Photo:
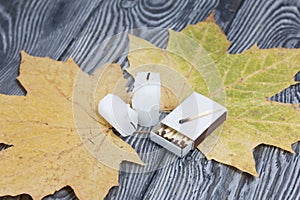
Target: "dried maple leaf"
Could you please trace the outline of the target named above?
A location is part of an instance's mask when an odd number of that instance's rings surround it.
[[[39,199],[67,185],[71,186],[80,199],[103,199],[110,187],[118,183],[118,168],[122,160],[126,160],[141,163],[140,159],[131,147],[116,136],[112,132],[105,122],[96,113],[96,105],[107,92],[113,92],[114,85],[123,77],[119,65],[110,65],[103,67],[93,76],[89,76],[80,70],[73,60],[62,62],[55,61],[48,58],[39,58],[30,56],[23,52],[22,57],[19,80],[27,92],[26,96],[16,96],[0,95],[0,127],[0,141],[14,146],[0,152],[0,195],[15,195],[28,192],[34,199]],[[93,91],[84,87],[92,85]],[[79,81],[86,81],[82,86]]]
[[[218,129],[197,147],[209,158],[235,167],[253,175],[257,175],[252,150],[260,144],[274,145],[288,151],[292,152],[291,145],[300,140],[300,123],[299,110],[291,105],[268,101],[267,98],[294,83],[292,77],[299,70],[300,62],[300,49],[280,49],[260,50],[256,47],[237,55],[228,54],[227,50],[230,44],[221,30],[214,22],[206,21],[198,24],[189,26],[180,33],[170,30],[169,42],[166,50],[162,50],[139,38],[130,35],[130,51],[129,55],[130,71],[135,72],[148,70],[160,73],[167,78],[162,79],[162,85],[174,86],[170,90],[177,95],[179,102],[193,90],[203,94],[226,106],[228,110],[228,118],[222,127]],[[176,79],[176,74],[183,77]],[[160,68],[169,69],[164,71]],[[178,85],[177,79],[181,80]]]

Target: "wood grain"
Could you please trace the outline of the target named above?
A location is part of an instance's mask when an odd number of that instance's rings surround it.
[[[91,1],[79,0],[75,1],[67,0],[34,0],[28,1],[13,0],[0,2],[0,93],[25,96],[25,92],[15,79],[18,74],[20,58],[19,53],[21,49],[35,56],[47,56],[57,60],[65,60],[70,57],[74,58],[83,70],[90,73],[107,61],[116,61],[124,67],[130,65],[127,61],[128,41],[126,34],[130,33],[145,38],[160,47],[165,47],[168,39],[167,27],[180,32],[187,24],[194,24],[204,19],[214,10],[216,20],[225,32],[232,43],[229,52],[238,53],[246,50],[255,44],[262,48],[284,47],[293,48],[299,47],[299,18],[300,4],[296,1],[280,0],[276,1],[230,0],[219,1],[215,0],[184,1],[168,0],[101,0]],[[137,134],[125,139],[138,152],[142,160],[150,164],[145,168],[126,162],[121,163],[119,178],[120,186],[112,188],[105,199],[240,199],[300,199],[300,143],[294,144],[295,156],[277,148],[262,145],[253,150],[260,178],[255,178],[230,167],[208,160],[197,150],[190,153],[187,157],[180,159],[150,141],[146,134]],[[276,100],[284,102],[299,102],[299,86],[294,85],[276,96]],[[69,186],[43,199],[76,199],[76,195]],[[31,199],[27,194],[16,197],[4,197],[0,199]],[[0,150],[7,147],[2,144]],[[295,79],[300,80],[299,75]]]
[[[0,151],[4,150],[13,146],[13,145],[10,144],[0,143]]]
[[[25,92],[15,79],[17,77],[20,59],[20,50],[24,49],[29,54],[37,56],[47,56],[54,59],[58,59],[80,31],[82,26],[88,18],[93,9],[100,3],[96,1],[87,3],[84,1],[56,0],[51,2],[46,0],[32,1],[12,0],[14,1],[0,1],[0,16],[1,20],[0,37],[0,53],[1,57],[0,72],[0,92],[5,94],[24,95]]]
[[[299,11],[300,1],[291,1],[285,0],[273,1],[269,0],[265,1],[260,1],[246,0],[243,1],[232,22],[227,34],[228,39],[232,42],[228,52],[235,53],[241,52],[256,44],[261,48],[272,48],[277,47],[296,48],[300,47],[300,9]]]

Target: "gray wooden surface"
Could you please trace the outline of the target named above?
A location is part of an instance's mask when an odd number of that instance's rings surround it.
[[[222,27],[228,38],[232,42],[228,52],[233,53],[240,53],[256,44],[261,48],[272,48],[277,47],[296,48],[300,46],[300,2],[296,0],[219,0],[146,0],[98,0],[92,1],[76,0],[0,0],[0,92],[12,95],[25,95],[24,91],[16,80],[19,66],[21,49],[35,56],[47,56],[57,60],[65,60],[70,57],[74,58],[83,70],[89,73],[93,71],[105,61],[117,61],[124,67],[129,65],[126,58],[128,43],[128,37],[115,37],[113,45],[107,41],[114,35],[125,31],[142,37],[152,42],[159,47],[165,47],[168,37],[166,30],[161,28],[170,28],[179,31],[189,24],[194,24],[203,20],[213,11],[218,24]],[[119,177],[120,186],[111,188],[105,199],[248,199],[300,199],[300,143],[293,144],[295,155],[283,151],[277,148],[263,145],[255,148],[254,152],[259,178],[253,177],[234,168],[213,161],[209,161],[197,150],[190,152],[185,158],[180,159],[150,141],[146,135],[136,135],[123,139],[134,147],[145,162],[150,164],[145,168],[126,162],[122,162]],[[299,103],[299,83],[272,98],[284,102]],[[71,187],[65,187],[53,195],[49,194],[45,199],[77,199]],[[24,194],[13,199],[30,199],[29,195]],[[5,149],[5,144],[0,144],[0,150]],[[147,30],[140,28],[151,27],[155,29]],[[299,73],[294,79],[300,81]],[[12,199],[7,196],[0,199]]]

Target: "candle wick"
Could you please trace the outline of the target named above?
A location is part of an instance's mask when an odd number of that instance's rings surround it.
[[[150,77],[150,71],[147,75],[146,80],[148,81]]]
[[[138,128],[133,124],[135,123],[131,122],[130,123],[133,127],[134,129]]]

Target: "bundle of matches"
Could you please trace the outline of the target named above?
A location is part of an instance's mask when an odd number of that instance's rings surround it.
[[[162,127],[155,133],[162,137],[176,145],[180,147],[180,148],[184,148],[188,146],[191,142],[192,144],[192,140],[191,140],[187,137],[183,135],[179,132],[169,127],[165,126]]]

